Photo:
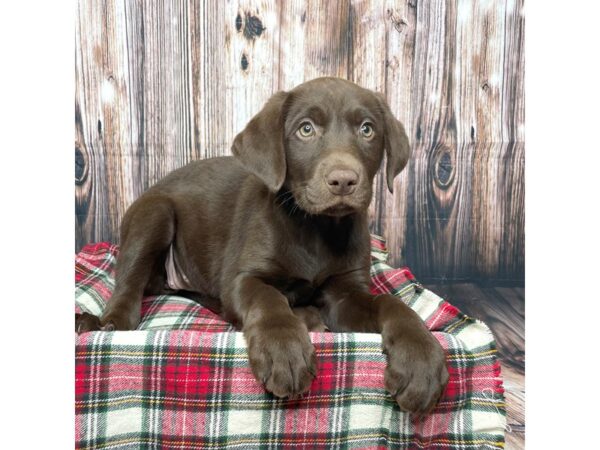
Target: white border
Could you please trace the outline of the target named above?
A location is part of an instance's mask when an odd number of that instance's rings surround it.
[[[74,212],[74,36],[75,2],[28,1],[24,2],[4,2],[0,10],[0,55],[2,63],[0,83],[0,209],[2,228],[2,252],[0,256],[2,357],[0,379],[3,395],[2,448],[30,448],[38,443],[38,447],[74,448],[74,353],[73,300]]]
[[[527,405],[526,440],[529,448],[589,448],[596,440],[598,391],[596,370],[599,299],[597,282],[600,263],[598,204],[600,107],[598,57],[598,32],[599,2],[526,1],[526,291]],[[2,323],[3,360],[0,383],[5,393],[2,445],[8,448],[20,448],[31,439],[40,439],[56,448],[72,448],[74,435],[73,380],[73,316],[74,190],[73,186],[74,44],[75,2],[6,2],[0,10],[1,99],[0,184],[3,238],[0,272],[2,276]]]
[[[526,444],[530,449],[578,449],[593,448],[597,440],[598,420],[597,332],[600,294],[598,290],[600,248],[598,244],[599,222],[598,218],[600,167],[599,148],[600,108],[598,56],[600,52],[598,33],[599,2],[568,2],[527,0],[525,6],[526,84]]]

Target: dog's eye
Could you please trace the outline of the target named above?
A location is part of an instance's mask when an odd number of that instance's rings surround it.
[[[373,136],[374,133],[373,126],[370,122],[365,122],[361,125],[360,129],[360,133],[364,138],[369,139]]]
[[[313,126],[310,122],[306,121],[307,122],[302,122],[298,130],[298,132],[300,136],[305,138],[313,136],[315,133],[314,127]]]

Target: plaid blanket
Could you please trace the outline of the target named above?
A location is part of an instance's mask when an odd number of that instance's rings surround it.
[[[107,449],[169,448],[180,449],[270,449],[286,447],[308,449],[482,449],[504,448],[505,407],[502,383],[493,337],[486,325],[463,314],[454,307],[420,285],[407,268],[393,269],[386,264],[387,253],[383,239],[374,236],[372,240],[372,292],[377,293],[389,292],[400,297],[419,314],[446,350],[450,380],[439,404],[430,415],[420,418],[401,412],[384,388],[383,379],[385,356],[381,353],[381,335],[360,333],[311,333],[318,360],[318,373],[308,393],[299,400],[283,400],[266,393],[250,372],[244,337],[216,315],[188,299],[174,296],[154,296],[143,299],[142,319],[138,330],[126,332],[91,332],[76,336],[76,447]],[[114,287],[114,267],[119,248],[106,242],[86,246],[76,257],[76,310],[100,315]]]

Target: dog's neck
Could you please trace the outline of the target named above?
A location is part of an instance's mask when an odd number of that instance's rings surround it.
[[[299,206],[292,194],[289,190],[283,188],[275,195],[275,208],[288,226],[296,228],[299,233],[306,232],[321,236],[323,241],[335,252],[341,252],[345,251],[355,236],[360,220],[362,220],[364,215],[359,213],[355,213],[339,217],[308,213]]]

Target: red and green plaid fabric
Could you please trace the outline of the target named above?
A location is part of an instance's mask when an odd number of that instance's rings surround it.
[[[387,253],[383,239],[374,236],[372,240],[372,292],[377,293],[389,292],[399,296],[419,314],[446,350],[450,380],[441,401],[431,414],[420,418],[401,412],[384,388],[383,377],[385,362],[379,335],[362,333],[310,333],[318,358],[318,373],[308,393],[298,400],[280,400],[265,392],[249,370],[244,337],[216,315],[188,299],[174,296],[146,297],[143,302],[141,323],[137,331],[84,333],[76,337],[76,448],[121,449],[155,448],[160,449],[273,449],[278,448],[323,449],[492,449],[504,447],[505,407],[502,383],[493,336],[485,324],[465,315],[430,291],[421,287],[407,268],[393,269],[386,264]],[[105,243],[87,245],[76,257],[76,310],[100,315],[114,287],[114,268],[118,247]]]

